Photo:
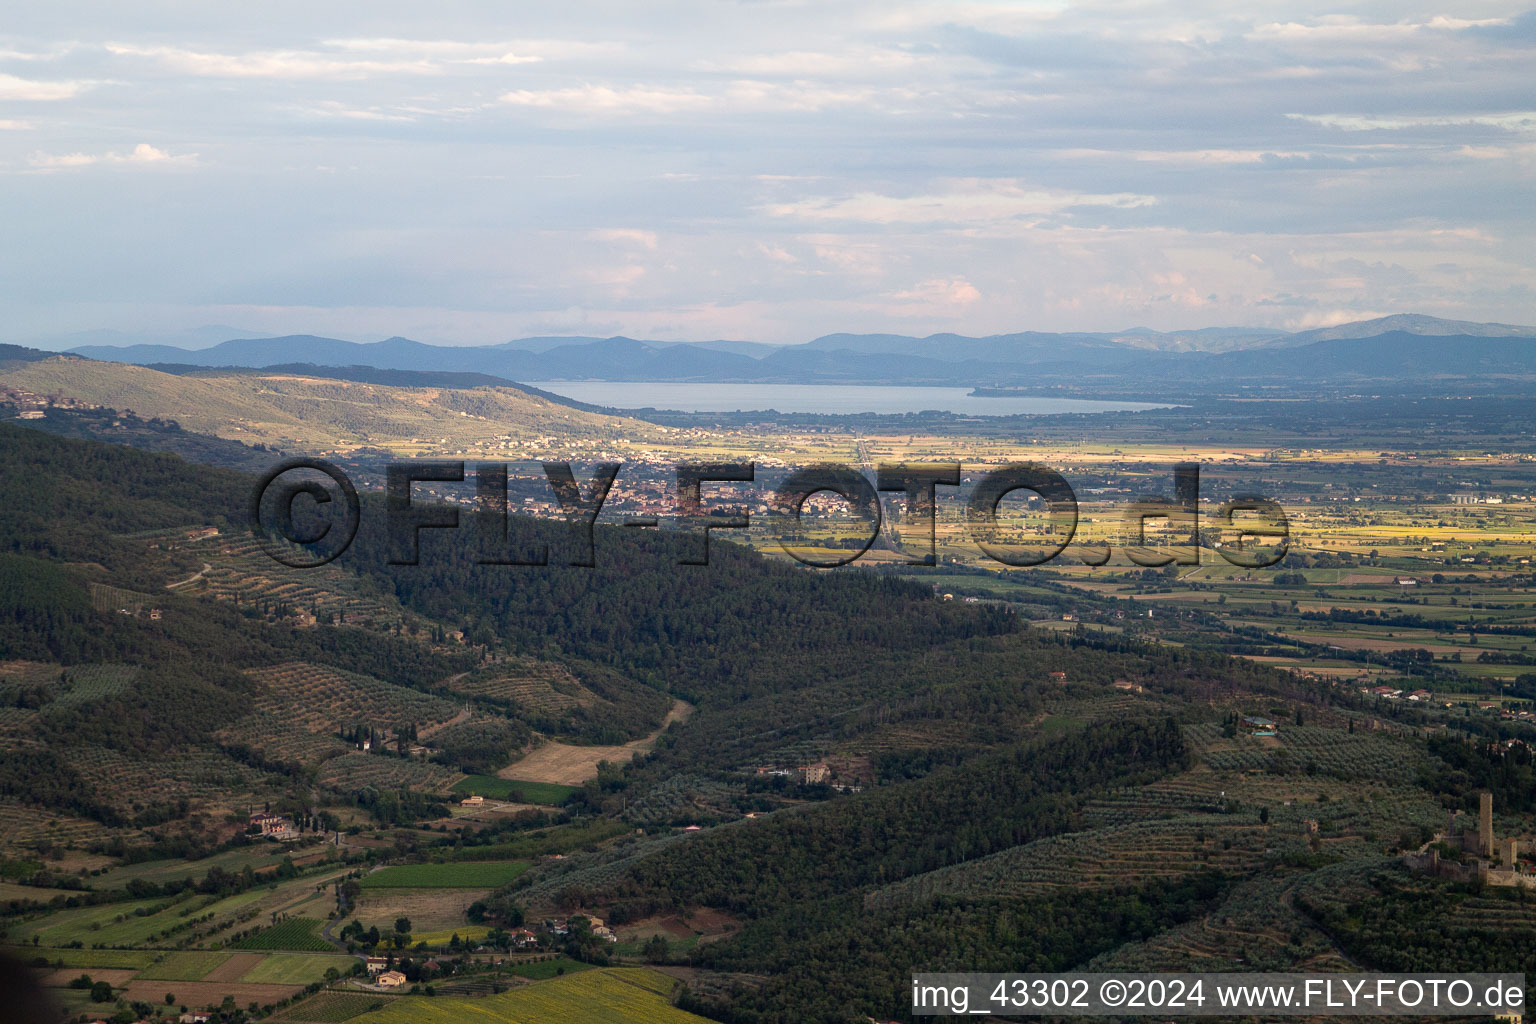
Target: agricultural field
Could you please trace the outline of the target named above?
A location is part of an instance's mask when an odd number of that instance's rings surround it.
[[[1280,971],[1301,969],[1328,973],[1351,970],[1351,963],[1313,922],[1297,911],[1290,901],[1298,883],[1293,879],[1260,876],[1236,886],[1219,907],[1205,916],[1145,941],[1131,943],[1092,961],[1085,969],[1096,971]]]
[[[327,970],[334,968],[338,973],[346,974],[357,961],[352,956],[317,954],[296,954],[278,953],[264,958],[261,963],[247,971],[239,980],[243,983],[288,984],[303,985],[323,980]]]
[[[13,901],[47,903],[56,896],[68,897],[76,894],[71,890],[46,888],[0,881],[0,905]]]
[[[536,1020],[540,1024],[590,1024],[596,1020],[608,1024],[702,1024],[706,1019],[680,1010],[670,1004],[670,994],[676,982],[660,972],[637,968],[606,968],[563,976],[480,999],[405,997],[382,1010],[355,1019],[364,1024],[463,1024],[467,1019],[488,1024],[522,1024]]]
[[[451,720],[459,709],[453,702],[366,676],[302,662],[290,662],[269,668],[252,670],[248,673],[260,689],[254,703],[262,710],[278,713],[313,734],[328,736],[353,723],[371,723],[386,726],[407,722],[425,725]]]
[[[1220,869],[1239,873],[1251,871],[1262,864],[1267,849],[1305,848],[1300,826],[1283,829],[1262,824],[1256,814],[1193,815],[1132,822],[1042,839],[965,863],[914,876],[871,894],[865,904],[878,909],[908,906],[943,895],[960,896],[984,894],[1022,899],[1055,889],[1115,886],[1131,879],[1180,876],[1204,869]]]
[[[595,965],[573,960],[567,957],[556,957],[545,960],[537,960],[513,965],[509,970],[511,974],[528,980],[539,981],[546,980],[560,976],[578,973],[586,970],[595,969]]]
[[[187,592],[197,591],[216,599],[259,608],[284,606],[303,609],[319,617],[334,618],[349,623],[381,623],[400,619],[400,610],[395,604],[376,593],[364,593],[354,578],[331,565],[309,570],[295,570],[275,563],[263,553],[255,540],[248,536],[233,536],[222,541],[218,549],[205,553],[214,563]]]
[[[87,946],[128,947],[149,945],[177,912],[198,907],[201,902],[198,898],[179,897],[126,902],[63,910],[19,923],[12,928],[10,939],[24,945],[36,941],[41,946],[67,946],[74,941]]]
[[[302,918],[293,918],[262,930],[235,943],[233,948],[245,950],[305,950],[328,951],[334,948],[319,935],[319,930],[324,922],[318,919]]]
[[[131,1001],[142,1001],[165,1006],[164,997],[168,992],[176,996],[176,1003],[181,1005],[217,1007],[226,996],[233,996],[237,1006],[244,1007],[253,1001],[259,1006],[274,1003],[301,990],[303,986],[275,985],[254,985],[224,981],[176,982],[134,980],[127,985],[123,997]]]
[[[371,1010],[381,1008],[392,1002],[392,997],[373,994],[326,990],[276,1013],[271,1020],[298,1024],[341,1024]]]
[[[469,696],[484,697],[512,704],[520,711],[527,711],[556,718],[572,708],[598,703],[601,699],[590,691],[568,670],[559,664],[523,659],[510,664],[505,664],[453,678],[446,684],[454,691]]]
[[[465,862],[393,865],[368,874],[361,882],[364,889],[387,888],[490,888],[510,883],[530,866],[524,861]]]
[[[73,667],[63,672],[63,680],[51,703],[55,707],[93,702],[109,698],[126,690],[138,675],[140,670],[135,666],[98,664]]]
[[[729,807],[734,790],[718,780],[695,773],[679,773],[666,779],[626,807],[624,814],[626,820],[645,825],[684,825],[721,814],[723,808]],[[781,759],[782,755],[776,751],[769,759]],[[814,755],[807,760],[817,760]]]
[[[412,941],[425,941],[427,936],[441,934],[445,943],[455,931],[466,939],[471,929],[488,927],[472,925],[467,920],[466,911],[471,904],[488,896],[492,890],[488,888],[455,888],[418,889],[378,888],[365,890],[349,914],[349,918],[359,920],[367,927],[378,926],[383,933],[391,932],[397,918],[405,917],[412,921]]]
[[[142,969],[151,966],[162,954],[152,950],[127,949],[55,948],[27,946],[7,949],[11,954],[25,960],[43,958],[51,965],[73,968]]]
[[[676,700],[657,731],[649,736],[620,745],[608,746],[581,746],[551,741],[542,744],[518,761],[496,773],[501,779],[551,783],[564,786],[578,786],[595,777],[599,763],[605,761],[617,765],[628,764],[635,755],[652,749],[658,736],[673,722],[686,721],[692,713],[693,707],[685,701]]]
[[[238,982],[248,972],[260,966],[267,959],[264,954],[252,952],[234,952],[201,980],[212,982]]]
[[[270,844],[259,844],[229,851],[194,861],[180,859],[147,861],[137,864],[113,868],[87,880],[93,889],[121,889],[134,879],[157,884],[188,878],[201,878],[214,868],[237,874],[248,866],[258,873],[275,867],[286,857],[293,855],[293,851]]]
[[[279,780],[211,748],[190,748],[171,758],[154,759],[129,757],[101,746],[82,746],[67,750],[63,759],[86,782],[103,792],[114,794],[114,804],[130,814],[133,804],[148,801],[170,802],[185,799],[201,806],[218,801],[253,803],[272,790]]]
[[[60,988],[65,987],[85,974],[95,982],[105,981],[115,988],[125,987],[138,973],[130,969],[94,969],[88,972],[75,968],[65,968],[42,976],[42,982],[45,986]]]
[[[139,976],[142,980],[172,980],[199,981],[228,960],[233,955],[225,951],[182,951],[169,954],[163,959],[142,971]]]
[[[7,851],[32,851],[41,846],[54,847],[85,847],[93,843],[104,842],[114,837],[135,840],[143,835],[139,830],[112,829],[100,822],[52,809],[44,811],[0,797],[0,849]]]
[[[476,942],[484,939],[492,930],[491,926],[467,924],[462,926],[424,930],[413,920],[413,930],[411,934],[413,943],[424,942],[433,947],[445,946],[451,942],[452,936],[456,934],[463,942]],[[390,923],[381,918],[381,933],[383,929],[382,924]]]
[[[516,779],[481,775],[464,777],[453,786],[453,792],[461,796],[479,795],[491,800],[503,800],[536,805],[559,806],[579,787],[543,782],[533,782]]]
[[[283,716],[270,711],[259,710],[243,717],[214,736],[222,742],[239,742],[244,743],[276,760],[313,766],[350,752],[352,748],[335,737],[311,732]]]
[[[393,789],[403,787],[434,793],[445,794],[455,789],[455,783],[462,778],[461,773],[431,762],[370,754],[348,749],[344,754],[327,759],[319,770],[317,781],[328,788],[342,792],[352,791],[368,786]]]

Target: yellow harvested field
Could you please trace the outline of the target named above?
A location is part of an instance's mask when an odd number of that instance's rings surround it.
[[[603,761],[625,765],[635,754],[649,751],[662,731],[674,722],[686,721],[694,707],[683,700],[676,700],[657,732],[638,740],[618,746],[577,746],[552,741],[542,744],[525,757],[497,773],[500,778],[567,785],[579,785],[596,776],[598,764]]]
[[[424,933],[467,928],[466,910],[472,903],[487,896],[492,890],[488,888],[462,888],[406,889],[377,888],[364,890],[350,916],[362,921],[365,928],[377,926],[383,931],[390,931],[396,918],[405,917],[411,920],[413,933]]]
[[[582,1024],[705,1024],[706,1019],[676,1008],[669,1002],[675,979],[659,972],[641,968],[590,970],[520,987],[509,992],[477,999],[405,997],[380,1010],[354,1019],[357,1024]]]

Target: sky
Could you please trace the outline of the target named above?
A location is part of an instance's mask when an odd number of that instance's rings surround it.
[[[0,337],[34,341],[97,328],[156,333],[221,323],[255,331],[478,344],[544,334],[798,342],[836,331],[914,334],[1255,326],[1301,329],[1399,312],[1525,324],[1536,323],[1536,11],[1488,0],[1441,3],[990,2],[650,0],[646,3],[169,3],[14,4],[0,29],[0,299],[7,313]]]

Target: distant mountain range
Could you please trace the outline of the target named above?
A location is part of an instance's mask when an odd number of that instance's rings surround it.
[[[170,364],[258,368],[298,364],[446,374],[476,374],[507,381],[567,380],[913,384],[1015,387],[1044,382],[1141,382],[1148,386],[1248,380],[1359,381],[1503,375],[1536,378],[1536,327],[1472,323],[1405,314],[1291,334],[1240,327],[1164,333],[1141,329],[1118,333],[1023,332],[979,337],[943,334],[921,338],[889,334],[832,334],[801,345],[770,345],[740,341],[660,342],[618,337],[527,338],[488,346],[436,346],[398,337],[366,344],[310,335],[236,338],[199,348],[165,344],[79,345],[69,351],[88,358],[143,365]],[[190,333],[206,338],[228,329],[209,328]]]

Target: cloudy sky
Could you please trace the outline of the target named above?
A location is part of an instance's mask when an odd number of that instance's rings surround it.
[[[833,331],[922,333],[1249,325],[1306,327],[1404,310],[1477,320],[1536,323],[1536,14],[1514,2],[1217,4],[1213,2],[708,2],[501,4],[371,2],[367,4],[50,3],[11,6],[0,34],[0,290],[13,340],[99,327],[161,332],[217,322],[252,330],[481,343],[540,333],[796,342]]]

